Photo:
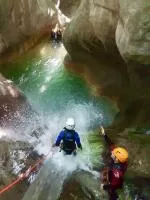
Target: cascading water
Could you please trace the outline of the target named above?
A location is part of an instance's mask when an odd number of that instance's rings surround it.
[[[97,173],[92,169],[96,166],[95,161],[100,165],[100,153],[102,149],[98,136],[97,139],[98,145],[91,144],[89,138],[94,136],[94,131],[101,124],[107,124],[111,123],[116,112],[116,109],[111,105],[109,101],[103,98],[94,97],[92,94],[92,89],[88,88],[85,83],[81,78],[65,69],[62,63],[66,52],[63,46],[59,44],[53,44],[51,47],[49,43],[43,43],[34,50],[29,53],[14,64],[12,64],[12,74],[9,69],[9,73],[4,69],[3,73],[8,77],[14,80],[24,92],[34,109],[39,115],[40,123],[42,127],[46,127],[43,134],[39,137],[37,144],[34,140],[33,142],[36,150],[41,154],[46,154],[50,151],[51,153],[43,168],[41,169],[40,173],[27,192],[22,200],[30,199],[31,200],[53,200],[58,199],[63,188],[64,181],[73,173],[77,171],[82,171],[81,176],[87,177],[87,182],[80,181],[82,185],[87,185],[88,189],[92,191],[95,199],[99,198],[99,180],[98,182],[99,173]],[[65,156],[56,148],[52,149],[52,145],[54,142],[57,135],[63,128],[66,120],[69,117],[73,117],[76,122],[76,129],[80,135],[83,147],[83,151],[78,151],[77,157]],[[34,123],[29,126],[34,126],[33,129],[39,126],[39,124]],[[26,140],[32,143],[31,138],[26,137]],[[26,128],[30,131],[29,127]]]

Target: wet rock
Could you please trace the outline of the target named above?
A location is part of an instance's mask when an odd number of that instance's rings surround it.
[[[74,172],[71,177],[70,177],[65,181],[62,193],[61,194],[59,200],[64,200],[68,199],[72,200],[76,199],[81,200],[83,199],[88,200],[95,200],[102,199],[106,200],[107,199],[107,195],[104,191],[100,190],[100,185],[99,178],[93,177],[93,175],[87,172],[83,171],[78,171],[80,172]]]
[[[41,159],[41,157],[38,153],[34,151],[33,145],[35,145],[39,142],[38,137],[45,132],[40,124],[38,114],[32,109],[28,101],[25,96],[13,83],[13,82],[7,79],[0,75],[0,170],[1,168],[0,175],[0,189],[7,185],[11,182],[16,179],[19,174],[24,172],[39,159]],[[26,180],[8,192],[1,197],[2,200],[9,200],[13,197],[18,200],[21,199],[29,184],[30,183]],[[28,142],[30,138],[30,143]]]
[[[66,32],[66,37],[64,42],[66,47],[69,42],[74,42],[76,39],[77,45],[90,52],[92,52],[92,49],[99,50],[106,54],[111,53],[114,57],[116,54],[119,58],[118,48],[122,56],[126,61],[132,60],[141,62],[141,64],[149,64],[149,50],[148,46],[149,42],[149,17],[150,19],[149,10],[149,4],[145,2],[138,1],[135,5],[135,1],[126,1],[114,0],[110,2],[106,0],[102,1],[97,0],[91,1],[93,0],[82,0],[79,8],[71,23]],[[76,47],[71,44],[69,51],[70,52]]]
[[[19,138],[25,136],[30,135],[34,137],[39,138],[40,134],[41,136],[47,128],[46,125],[42,125],[41,120],[37,112],[34,111],[31,106],[29,102],[23,92],[16,87],[12,81],[7,79],[3,76],[0,73],[0,128],[6,129],[6,133],[8,129],[12,130],[12,133],[14,133],[18,134]],[[3,136],[1,132],[0,137]]]
[[[50,27],[56,24],[58,20],[57,19],[57,14],[55,6],[52,0],[38,0],[32,1],[26,0],[20,1],[14,0],[16,1],[8,1],[2,0],[0,3],[0,11],[1,15],[0,24],[0,54],[20,43],[21,43],[31,36],[35,36],[35,40],[36,42],[36,37],[37,35],[41,35],[49,32],[50,31]],[[23,48],[28,48],[27,45]]]
[[[1,167],[0,176],[0,188],[4,188],[4,187],[12,182],[17,179],[18,175],[24,172],[39,159],[41,158],[36,151],[33,155],[33,146],[26,142],[7,140],[0,140],[0,169]],[[20,200],[27,189],[29,185],[28,179],[24,179],[24,181],[22,181],[18,184],[16,185],[8,191],[2,194],[1,197],[2,200],[9,200],[13,197],[18,200]]]
[[[17,125],[21,127],[21,125],[25,124],[29,122],[30,121],[26,119],[30,118],[31,119],[30,115],[34,117],[36,117],[36,114],[32,109],[28,101],[23,93],[14,85],[12,81],[5,78],[0,74],[0,126],[9,128],[8,127],[13,125],[13,128],[17,128]]]
[[[71,1],[61,0],[60,3],[60,8],[59,6],[60,9],[66,16],[71,17],[72,17],[72,14],[73,16],[79,6],[81,2],[81,0],[75,0]]]
[[[150,73],[149,66],[150,62],[149,57],[150,52],[148,47],[149,43],[149,24],[150,18],[149,5],[146,0],[144,2],[138,1],[136,3],[133,1],[125,1],[115,0],[111,1],[103,0],[105,1],[93,0],[82,0],[80,5],[73,19],[67,28],[64,34],[64,44],[71,58],[67,63],[68,68],[71,68],[77,71],[92,85],[96,87],[96,94],[100,94],[108,97],[114,100],[117,104],[119,106],[120,112],[116,117],[115,126],[119,126],[124,128],[128,126],[135,127],[150,126],[150,118],[148,106],[150,102],[150,95],[149,91],[150,79],[149,80]]]
[[[5,141],[1,140],[0,143],[0,155],[1,153],[0,159],[1,157],[0,164],[1,165],[0,168],[1,168],[0,179],[1,185],[0,183],[0,188],[3,188],[11,182],[17,178],[17,176],[22,168],[24,168],[24,158],[27,153],[29,153],[30,149],[30,148],[29,144],[22,142]],[[9,191],[1,195],[1,199],[7,199],[9,200],[11,197],[11,195],[15,197],[17,198],[15,199],[19,199],[22,197],[19,195],[19,191],[20,185],[19,183],[19,188],[14,187]],[[21,183],[21,187],[22,192],[25,192],[27,188]],[[21,160],[21,156],[23,156],[22,158]],[[20,198],[17,197],[19,196]]]

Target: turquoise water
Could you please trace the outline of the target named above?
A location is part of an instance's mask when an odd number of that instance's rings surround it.
[[[75,107],[85,105],[87,111],[89,105],[90,109],[89,112],[90,114],[92,107],[95,112],[95,121],[92,121],[91,125],[97,125],[101,122],[104,124],[110,124],[112,121],[116,113],[116,108],[107,99],[100,97],[94,97],[92,93],[92,88],[87,87],[86,83],[81,79],[78,75],[66,70],[63,65],[63,59],[66,53],[63,46],[52,47],[49,43],[43,42],[43,43],[20,58],[15,62],[9,64],[1,66],[1,72],[8,78],[13,80],[17,85],[25,94],[35,110],[46,115],[50,115],[50,113],[58,113],[58,114],[66,112],[66,109],[72,111],[71,115],[72,115],[76,118],[78,107],[74,114],[71,108]]]

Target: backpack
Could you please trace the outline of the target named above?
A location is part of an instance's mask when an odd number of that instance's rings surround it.
[[[74,130],[70,130],[64,129],[63,145],[62,149],[67,152],[71,152],[75,150],[76,149],[75,136],[75,131]]]

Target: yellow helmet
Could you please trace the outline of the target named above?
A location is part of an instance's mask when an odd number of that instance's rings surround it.
[[[118,148],[115,148],[112,152],[117,159],[122,163],[123,163],[127,162],[128,158],[128,153],[126,149],[121,147],[116,147]]]

